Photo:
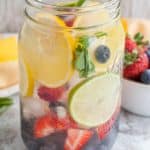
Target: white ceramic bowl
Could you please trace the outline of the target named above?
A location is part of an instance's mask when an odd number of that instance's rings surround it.
[[[144,116],[149,116],[150,118],[150,85],[147,85],[140,83],[129,80],[123,79],[123,82],[122,105],[123,108],[133,113]]]

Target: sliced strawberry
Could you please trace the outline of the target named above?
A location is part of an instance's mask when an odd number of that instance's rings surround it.
[[[39,118],[35,121],[34,130],[34,134],[35,138],[39,138],[47,136],[56,131],[68,130],[66,129],[70,128],[77,128],[77,124],[68,116],[64,117],[65,118],[61,118],[57,117],[55,114],[51,113],[50,113],[45,116]]]
[[[56,88],[50,88],[43,86],[41,86],[38,90],[38,95],[41,99],[52,102],[55,101],[59,100],[59,98],[60,100],[66,90],[66,87],[64,86]]]
[[[67,133],[68,135],[65,143],[64,150],[81,150],[81,149],[88,141],[91,137],[93,133],[92,131],[85,130],[73,129],[69,129]]]
[[[106,138],[106,137],[109,133],[115,122],[117,118],[118,114],[120,111],[120,106],[119,104],[116,110],[112,116],[106,123],[99,126],[96,130],[100,139],[102,140]]]
[[[55,131],[55,128],[53,127],[53,123],[51,118],[50,115],[46,115],[46,116],[40,118],[35,121],[34,130],[34,134],[35,138],[41,138],[49,135]]]

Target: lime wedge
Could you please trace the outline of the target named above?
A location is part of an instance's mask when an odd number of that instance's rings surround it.
[[[78,85],[74,88],[72,90],[70,93],[69,98],[69,110],[72,117],[79,125],[89,128],[95,127],[100,125],[104,123],[111,118],[111,117],[115,110],[117,106],[119,97],[120,89],[120,76],[112,73],[107,73],[93,78]]]

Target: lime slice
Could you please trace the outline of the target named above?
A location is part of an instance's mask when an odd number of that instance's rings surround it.
[[[89,128],[95,127],[100,125],[106,122],[111,117],[114,112],[116,108],[118,103],[119,95],[120,89],[119,91],[120,85],[120,78],[118,75],[111,73],[107,73],[100,76],[95,77],[78,85],[71,91],[69,99],[69,107],[70,113],[72,117],[76,122],[82,126]]]
[[[21,60],[20,61],[20,77],[21,75],[20,84],[20,88],[22,96],[32,96],[33,92],[34,84],[34,82],[30,68]]]

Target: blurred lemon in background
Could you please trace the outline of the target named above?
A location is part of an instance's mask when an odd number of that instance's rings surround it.
[[[14,36],[10,36],[12,37],[0,38],[0,62],[4,62],[8,61],[17,60],[18,57],[17,52],[17,38]]]
[[[8,88],[9,87],[18,83],[19,82],[19,78],[18,63],[17,45],[17,37],[15,36],[2,37],[4,36],[0,37],[0,89]]]

